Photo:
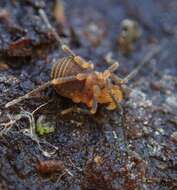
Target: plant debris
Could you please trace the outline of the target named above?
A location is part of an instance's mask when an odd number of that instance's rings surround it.
[[[39,161],[39,162],[36,167],[39,173],[44,175],[45,174],[50,174],[56,172],[64,172],[64,171],[68,173],[69,175],[73,176],[69,170],[67,169],[66,168],[63,162],[59,160],[48,160],[46,161]]]
[[[36,133],[41,136],[49,134],[54,132],[55,130],[55,129],[52,123],[50,122],[45,121],[45,120],[44,116],[40,116],[37,121],[36,124]]]

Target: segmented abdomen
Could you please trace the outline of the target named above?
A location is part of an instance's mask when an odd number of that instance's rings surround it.
[[[81,66],[74,62],[73,57],[69,56],[71,57],[67,57],[59,59],[53,66],[52,69],[51,73],[51,77],[52,79],[61,77],[65,77],[69,76],[76,75],[79,73],[83,73],[85,71]]]
[[[62,77],[75,76],[79,73],[84,73],[89,71],[85,69],[84,69],[74,61],[72,56],[69,57],[61,58],[53,65],[51,73],[51,78],[53,79]],[[73,94],[80,92],[82,92],[82,90],[84,86],[84,81],[79,81],[75,80],[77,81],[71,81],[63,84],[57,85],[54,86],[54,87],[58,94],[59,94],[65,97],[72,98]]]

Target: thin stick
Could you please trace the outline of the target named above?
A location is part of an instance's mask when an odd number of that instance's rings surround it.
[[[32,113],[33,115],[39,110],[44,107],[52,101],[49,101],[45,103],[36,108]]]

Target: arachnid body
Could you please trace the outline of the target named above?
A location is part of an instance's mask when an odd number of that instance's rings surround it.
[[[117,102],[121,101],[123,97],[122,91],[120,86],[113,84],[110,78],[115,69],[117,69],[118,64],[116,63],[111,67],[107,70],[102,73],[94,70],[93,64],[90,63],[84,60],[80,57],[75,55],[70,56],[66,57],[59,60],[55,63],[52,69],[51,76],[54,81],[53,85],[59,95],[72,99],[73,102],[78,103],[84,103],[90,108],[92,113],[96,112],[98,103],[107,105],[107,108],[111,110],[117,108]],[[74,79],[65,83],[61,84],[60,83],[57,78],[62,78],[64,77],[69,79],[72,75]],[[56,78],[56,84],[54,83]]]
[[[42,90],[51,85],[55,88],[56,92],[60,95],[66,97],[70,99],[76,103],[83,103],[90,109],[90,113],[94,114],[97,110],[98,104],[104,104],[108,110],[115,110],[124,97],[123,94],[124,91],[121,85],[126,83],[135,76],[142,67],[156,54],[162,49],[157,47],[147,54],[141,63],[128,75],[122,80],[113,73],[118,69],[119,64],[110,58],[106,61],[111,63],[111,66],[103,72],[98,72],[94,70],[94,65],[90,62],[85,60],[81,57],[76,55],[68,46],[64,45],[62,41],[56,31],[51,25],[43,9],[39,9],[39,13],[44,21],[46,25],[53,33],[56,39],[63,50],[69,54],[68,56],[58,60],[52,67],[51,76],[52,80],[47,82],[23,96],[11,101],[4,106],[9,107],[25,99],[29,98],[36,93]],[[128,21],[128,26],[131,26],[129,22]],[[132,36],[131,39],[135,40]]]
[[[6,107],[13,105],[25,99],[30,98],[31,95],[49,86],[49,85],[53,85],[57,93],[62,96],[72,99],[73,102],[78,103],[82,103],[86,104],[92,114],[96,113],[98,104],[105,104],[110,111],[116,108],[118,103],[123,99],[123,94],[121,86],[122,80],[118,79],[113,72],[117,69],[119,64],[115,63],[103,72],[99,72],[95,71],[92,63],[88,62],[79,56],[75,55],[65,44],[63,47],[64,51],[69,53],[69,56],[63,58],[58,60],[52,67],[51,76],[52,80],[42,85],[36,89],[29,93],[6,104]],[[113,79],[117,83],[113,85]]]

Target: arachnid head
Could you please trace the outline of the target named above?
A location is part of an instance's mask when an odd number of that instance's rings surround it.
[[[102,73],[98,73],[98,81],[101,90],[99,96],[97,97],[97,101],[102,104],[107,104],[107,109],[110,110],[114,110],[118,106],[119,102],[121,102],[123,98],[123,92],[121,87],[121,83],[118,85],[113,84],[112,77],[112,73],[108,70],[106,70]]]
[[[102,89],[100,95],[98,97],[98,102],[102,104],[106,104],[107,106],[106,108],[109,110],[113,110],[117,108],[119,105],[119,101],[120,103],[123,99],[123,93],[122,89],[118,86],[116,85],[112,85],[111,89],[107,88]]]
[[[121,86],[121,82],[118,83],[120,84],[113,84],[113,81],[112,76],[114,76],[113,72],[117,67],[118,66],[117,64],[112,66],[103,72],[99,72],[95,71],[89,74],[86,80],[86,84],[85,82],[86,87],[88,94],[91,92],[93,96],[93,99],[88,103],[86,104],[90,107],[92,107],[94,101],[95,101],[100,104],[104,104],[107,105],[107,109],[112,110],[114,110],[117,106],[119,102],[123,99],[123,92]]]

